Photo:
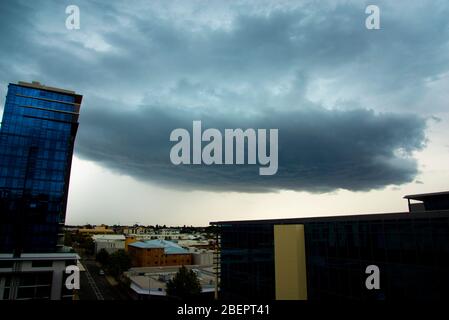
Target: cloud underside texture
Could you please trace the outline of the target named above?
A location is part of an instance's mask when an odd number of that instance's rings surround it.
[[[273,109],[269,114],[255,115],[249,117],[227,118],[213,114],[201,114],[173,108],[147,107],[132,112],[85,110],[78,138],[78,151],[82,156],[134,177],[180,188],[210,190],[259,192],[280,189],[303,190],[314,192],[325,192],[340,188],[351,190],[367,190],[393,184],[399,184],[412,181],[417,173],[417,164],[411,153],[422,148],[425,141],[424,131],[426,122],[422,119],[412,115],[380,114],[365,110],[344,111],[320,109],[280,112]],[[170,131],[175,128],[184,128],[188,130],[192,139],[192,120],[202,120],[202,129],[217,128],[223,133],[225,128],[277,128],[279,132],[279,168],[277,174],[270,176],[259,176],[258,165],[173,165],[170,160],[170,149],[176,143],[169,141]]]

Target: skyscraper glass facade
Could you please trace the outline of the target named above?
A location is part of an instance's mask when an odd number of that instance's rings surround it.
[[[275,289],[274,274],[275,270],[274,253],[273,225],[269,224],[222,224],[219,230],[221,238],[220,252],[221,256],[220,289],[221,298],[228,299],[275,299]]]
[[[440,211],[313,218],[284,219],[260,221],[228,221],[211,223],[218,226],[220,241],[221,280],[220,289],[221,299],[275,299],[276,288],[275,269],[275,248],[274,225],[304,225],[304,236],[308,300],[430,300],[447,299],[449,295],[449,210]],[[377,265],[380,270],[380,290],[368,290],[365,284],[367,278],[366,269],[370,265]]]
[[[20,83],[18,84],[9,84],[0,131],[0,252],[19,254],[25,252],[55,252],[63,245],[62,229],[65,219],[72,156],[82,96],[70,91],[43,86],[38,83]]]

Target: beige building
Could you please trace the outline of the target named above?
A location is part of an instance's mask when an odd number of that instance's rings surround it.
[[[114,230],[108,228],[108,226],[102,225],[98,226],[96,226],[92,228],[82,228],[78,229],[78,232],[84,234],[113,234],[114,232]]]

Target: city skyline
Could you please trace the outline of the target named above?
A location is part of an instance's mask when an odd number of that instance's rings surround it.
[[[136,2],[132,8],[119,3],[103,4],[78,1],[82,22],[78,31],[65,29],[65,4],[54,2],[34,4],[18,1],[0,4],[2,37],[0,93],[1,115],[5,101],[7,83],[36,80],[46,85],[76,90],[85,96],[73,161],[66,224],[112,224],[207,225],[210,221],[373,213],[408,210],[403,195],[447,190],[449,154],[447,105],[449,78],[448,5],[442,2],[427,4],[424,10],[421,4],[378,2],[381,12],[381,30],[365,29],[365,8],[368,3],[355,1],[311,3],[287,1],[274,4],[249,1],[226,3],[216,1],[205,7],[199,2]],[[175,167],[169,160],[169,131],[190,125],[193,120],[201,120],[205,128],[279,128],[279,171],[270,178],[254,175],[255,167],[189,168]]]

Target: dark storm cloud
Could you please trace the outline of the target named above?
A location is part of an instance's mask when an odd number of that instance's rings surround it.
[[[135,2],[132,8],[120,2],[77,2],[81,11],[81,29],[77,31],[64,30],[66,2],[0,1],[0,53],[1,91],[10,82],[21,80],[39,80],[45,84],[73,89],[84,95],[77,149],[77,154],[134,177],[180,188],[254,191],[280,189],[327,191],[339,188],[363,190],[412,181],[418,170],[412,152],[421,149],[425,140],[425,118],[435,105],[415,105],[427,91],[429,79],[436,79],[449,70],[448,5],[443,1],[434,1],[425,6],[406,2],[380,2],[382,30],[368,31],[364,28],[366,2],[353,1],[292,2],[272,8],[274,2],[208,2],[208,7],[202,2]],[[279,128],[279,170],[276,176],[260,177],[256,167],[225,166],[207,167],[172,166],[169,162],[169,132],[178,127],[190,128],[193,120],[202,120],[205,127],[228,128]],[[331,100],[334,94],[347,99],[347,103],[323,107],[307,98],[310,88],[332,79],[333,88],[319,99]],[[372,105],[361,104],[358,99],[371,98]],[[369,111],[383,108],[385,103],[388,113]],[[416,117],[403,111],[419,113]]]
[[[191,112],[181,109],[154,107],[142,107],[132,112],[92,109],[84,110],[78,141],[78,151],[82,156],[139,179],[148,180],[176,187],[209,190],[244,191],[252,192],[279,189],[308,190],[314,192],[322,192],[340,188],[352,190],[366,190],[392,184],[398,184],[412,181],[417,172],[416,161],[411,157],[411,153],[422,148],[425,141],[424,133],[425,121],[415,116],[388,114],[377,114],[368,110],[332,111],[318,108],[283,112],[274,110],[268,113],[249,117],[234,115],[222,117],[212,112]],[[258,176],[258,167],[245,165],[177,166],[171,164],[169,156],[170,149],[175,143],[169,141],[170,131],[176,128],[185,128],[192,132],[192,120],[202,120],[203,130],[210,127],[219,129],[230,128],[279,128],[279,170],[275,176]]]

